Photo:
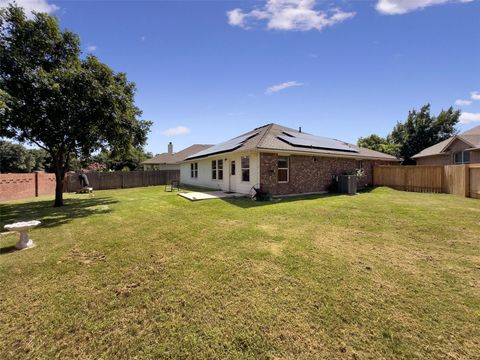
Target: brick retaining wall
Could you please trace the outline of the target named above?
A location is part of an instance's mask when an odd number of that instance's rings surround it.
[[[53,194],[55,193],[55,175],[49,173],[37,172],[35,173],[14,173],[0,174],[0,201],[10,200]]]

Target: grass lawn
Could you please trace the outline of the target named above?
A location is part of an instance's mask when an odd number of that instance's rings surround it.
[[[159,187],[98,191],[93,199],[80,195],[67,195],[65,208],[51,208],[51,198],[0,203],[0,225],[19,220],[41,219],[44,224],[30,233],[38,246],[25,251],[11,252],[18,236],[0,236],[0,359],[66,359],[186,358],[377,359],[407,358],[430,359],[479,359],[480,352],[480,201],[441,194],[409,193],[380,188],[354,196],[312,196],[267,203],[254,203],[245,199],[190,202]]]

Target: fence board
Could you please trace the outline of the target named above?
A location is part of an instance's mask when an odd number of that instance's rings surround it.
[[[470,184],[469,195],[470,197],[480,199],[480,165],[475,165],[477,166],[470,166]]]
[[[374,186],[388,186],[400,190],[416,192],[429,192],[438,193],[443,192],[463,196],[480,197],[480,165],[433,165],[431,166],[376,166],[374,169]]]
[[[179,181],[180,177],[180,170],[147,170],[149,171],[111,172],[93,172],[87,173],[88,178],[91,186],[96,190],[117,189],[160,185],[164,185],[174,180]],[[80,189],[78,174],[67,174],[66,185],[66,192],[74,192]]]

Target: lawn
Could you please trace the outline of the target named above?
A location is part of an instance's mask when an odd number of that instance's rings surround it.
[[[79,195],[67,195],[65,208],[51,208],[51,198],[0,203],[0,225],[17,220],[40,219],[44,224],[32,232],[36,248],[17,252],[10,251],[18,238],[13,235],[0,236],[0,359],[32,359],[73,358],[77,359],[182,358],[376,359],[410,358],[427,359],[478,359],[480,346],[480,201],[442,194],[409,193],[380,188],[354,196],[313,196],[263,203],[240,199],[190,202],[159,187],[98,191],[93,199]]]

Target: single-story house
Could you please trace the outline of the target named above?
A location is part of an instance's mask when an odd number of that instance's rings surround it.
[[[439,143],[425,149],[412,157],[416,162],[417,165],[448,165],[457,164],[480,163],[480,125],[469,130],[454,136]]]
[[[331,185],[335,176],[347,173],[353,173],[358,169],[364,169],[365,175],[364,184],[372,184],[372,172],[374,164],[398,164],[398,159],[390,155],[356,146],[339,140],[316,136],[275,124],[268,124],[189,156],[182,162],[180,175],[181,183],[219,190],[248,194],[254,186],[261,187],[273,195],[316,193],[326,192]]]
[[[188,147],[178,152],[173,152],[173,145],[171,141],[168,145],[168,152],[160,154],[146,160],[142,163],[144,170],[180,170],[180,165],[183,160],[188,157],[200,151],[205,150],[213,145],[195,144]]]

